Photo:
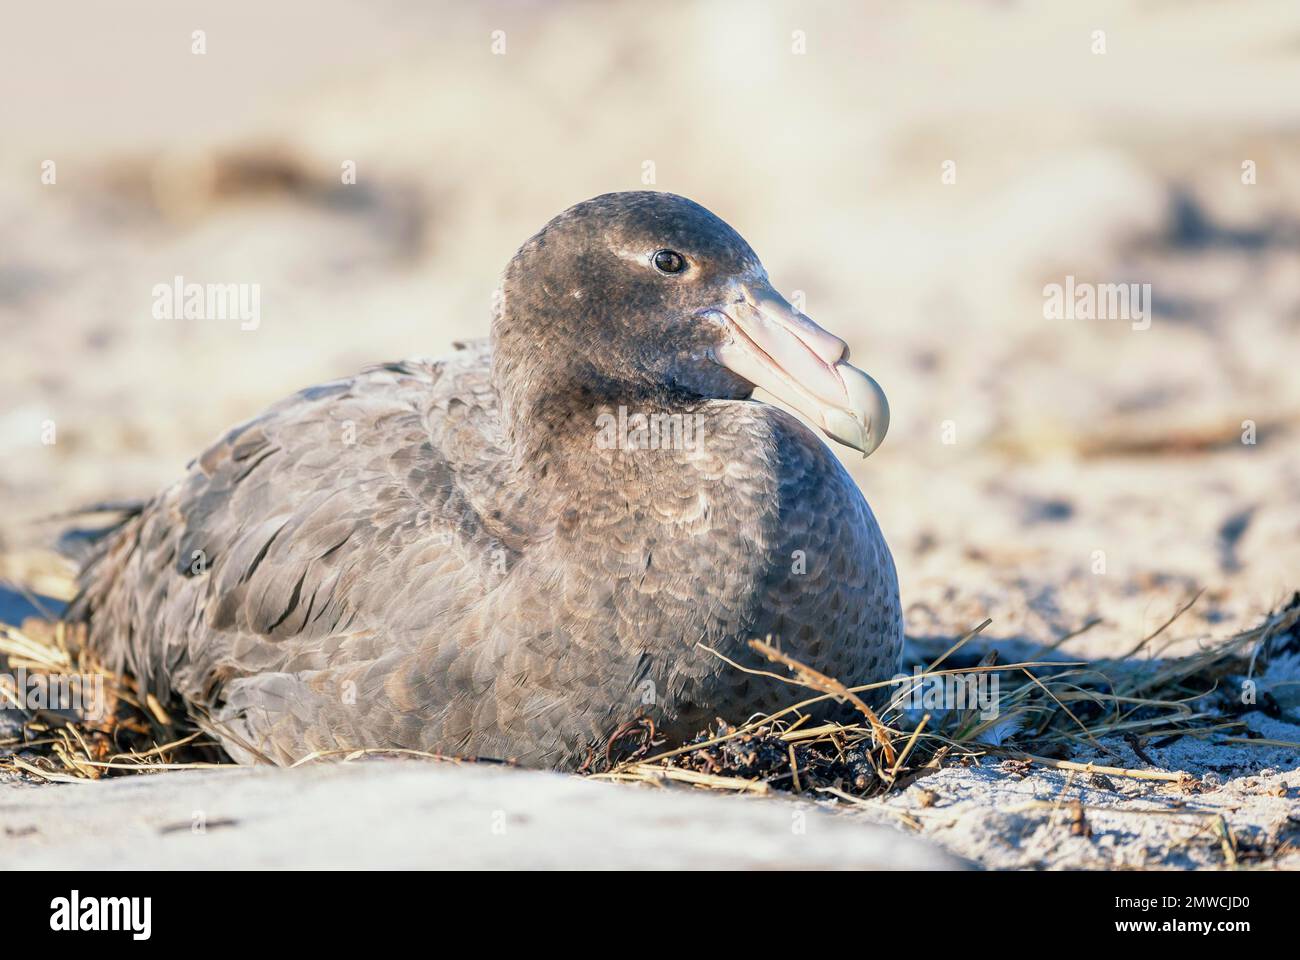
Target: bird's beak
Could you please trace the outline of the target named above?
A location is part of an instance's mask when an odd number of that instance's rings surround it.
[[[738,299],[709,311],[722,317],[725,329],[724,341],[714,349],[714,357],[723,366],[810,418],[830,437],[868,455],[880,445],[888,429],[889,407],[882,388],[869,376],[847,362],[848,345],[799,312],[765,282],[743,286]]]

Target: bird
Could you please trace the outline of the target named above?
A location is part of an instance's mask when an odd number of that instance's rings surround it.
[[[177,482],[123,511],[89,548],[65,619],[84,626],[85,645],[107,666],[162,702],[182,702],[204,717],[236,762],[287,764],[357,750],[403,750],[578,770],[630,724],[650,722],[660,742],[686,743],[717,718],[741,720],[792,702],[790,679],[765,668],[749,642],[761,638],[802,664],[851,686],[886,680],[899,670],[903,626],[895,568],[886,540],[858,485],[815,431],[866,456],[879,446],[888,428],[889,404],[879,383],[849,362],[848,347],[781,296],[749,244],[725,221],[691,200],[663,191],[607,193],[567,208],[524,243],[505,267],[486,339],[457,343],[446,356],[376,364],[348,377],[303,389],[225,433],[192,461]],[[758,387],[809,421],[754,396]]]

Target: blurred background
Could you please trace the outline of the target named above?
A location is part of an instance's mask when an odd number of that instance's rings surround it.
[[[954,634],[992,616],[988,635],[1052,643],[1089,655],[1126,650],[1204,590],[1162,638],[1186,646],[1251,625],[1300,585],[1300,14],[1295,3],[1125,2],[798,3],[304,2],[20,3],[3,0],[0,70],[0,575],[57,594],[40,517],[93,501],[147,495],[170,482],[214,436],[289,392],[381,360],[448,351],[452,339],[484,335],[499,271],[521,241],[569,204],[606,191],[651,188],[689,195],[727,220],[759,251],[776,285],[852,345],[855,361],[885,385],[895,414],[888,441],[869,461],[849,461],[895,551],[910,634]],[[188,282],[260,284],[261,323],[154,318],[152,289],[179,276]],[[1076,282],[1151,284],[1151,324],[1047,317],[1044,285]]]

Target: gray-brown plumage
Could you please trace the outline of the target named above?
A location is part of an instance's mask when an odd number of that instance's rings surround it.
[[[718,715],[735,721],[790,701],[796,689],[737,670],[709,651],[753,665],[748,639],[769,636],[790,655],[851,685],[885,678],[897,668],[902,622],[892,559],[862,494],[826,446],[792,414],[747,398],[757,383],[809,414],[829,434],[869,453],[884,434],[887,415],[878,387],[844,360],[844,345],[792,309],[771,288],[755,254],[731,228],[698,205],[673,195],[642,192],[601,196],[565,211],[523,246],[507,268],[492,337],[437,360],[386,364],[294,395],[225,435],[191,464],[186,475],[106,536],[84,568],[69,618],[87,623],[90,646],[159,697],[178,695],[210,712],[226,730],[222,740],[236,758],[291,762],[315,751],[395,747],[571,767],[627,720],[648,715],[670,739],[688,737]]]

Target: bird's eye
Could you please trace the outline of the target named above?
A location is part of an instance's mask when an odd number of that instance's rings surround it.
[[[686,259],[676,251],[664,249],[655,253],[653,259],[654,266],[661,272],[668,274],[679,274],[686,268]]]

